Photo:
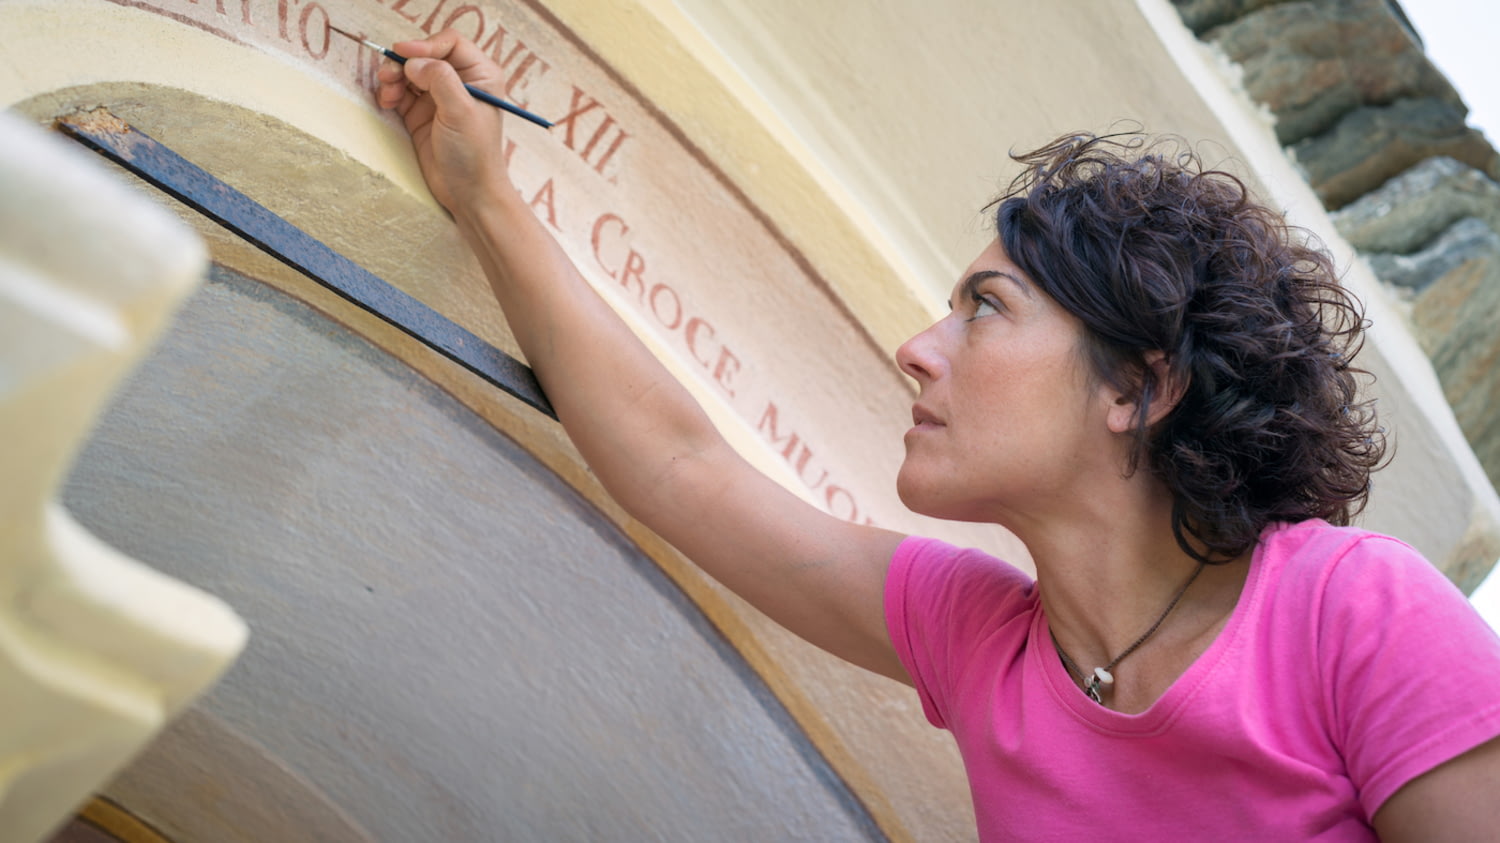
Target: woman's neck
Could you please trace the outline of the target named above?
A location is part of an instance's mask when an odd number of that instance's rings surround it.
[[[1036,565],[1040,599],[1058,645],[1085,674],[1116,659],[1160,620],[1160,625],[1119,668],[1127,677],[1137,664],[1173,661],[1173,650],[1181,645],[1194,646],[1206,631],[1217,629],[1232,610],[1244,581],[1244,563],[1204,567],[1179,546],[1172,531],[1172,504],[1164,489],[1148,477],[1121,478],[1109,489],[1097,489],[1069,513],[1049,513],[1046,519],[1020,525],[1016,532],[1029,549]]]

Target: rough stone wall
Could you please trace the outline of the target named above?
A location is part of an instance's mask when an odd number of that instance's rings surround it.
[[[1276,134],[1331,213],[1339,232],[1357,248],[1406,311],[1415,335],[1430,359],[1463,431],[1493,484],[1500,483],[1500,322],[1500,155],[1480,132],[1466,125],[1467,109],[1453,87],[1432,64],[1400,7],[1390,0],[1172,0],[1189,29],[1241,66],[1244,89],[1274,115]]]

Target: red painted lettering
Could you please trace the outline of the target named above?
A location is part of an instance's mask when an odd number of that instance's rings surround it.
[[[402,10],[410,4],[411,0],[398,0],[392,5],[391,10],[410,22],[416,23],[420,16],[419,12],[411,14],[407,14]]]
[[[505,27],[497,24],[496,28],[487,41],[480,46],[482,50],[488,52],[493,60],[503,68],[508,67],[517,56],[526,50],[524,42],[517,41],[512,47],[509,54],[502,56],[505,40],[509,33]]]
[[[714,381],[732,398],[736,394],[730,379],[740,368],[740,360],[726,347],[720,347],[716,365],[710,358],[704,349],[700,347],[700,332],[706,332],[707,336],[706,342],[712,342],[717,332],[707,321],[695,316],[689,319],[684,330],[684,339],[693,358],[707,370],[711,370]]]
[[[697,344],[699,330],[706,330],[710,340],[716,334],[715,329],[703,319],[696,317],[690,318],[684,331],[684,337],[689,350],[693,357],[706,368],[711,365],[709,359],[701,354]]]
[[[629,253],[619,280],[622,287],[630,288],[633,282],[638,300],[644,303],[646,295],[646,289],[642,275],[645,269],[645,258],[632,249]]]
[[[623,144],[625,140],[630,136],[622,130],[617,133],[613,142],[596,163],[594,169],[602,175],[606,166]]]
[[[829,472],[825,468],[817,481],[809,481],[805,474],[807,466],[813,455],[804,441],[801,447],[801,453],[795,464],[796,472],[800,480],[812,490],[818,489],[828,478]]]
[[[565,130],[564,144],[569,148],[579,152],[581,158],[598,172],[604,174],[604,169],[630,135],[619,128],[612,116],[604,112],[602,121],[594,130],[581,151],[577,146],[575,131],[580,117],[602,107],[598,101],[589,96],[575,85],[568,114],[556,122],[555,128],[561,125]],[[616,133],[614,139],[595,160],[590,161],[590,157],[612,130]]]
[[[440,0],[432,11],[421,25],[421,29],[429,35],[434,33],[434,24],[437,17],[447,4],[448,0]]]
[[[598,102],[587,95],[575,85],[573,89],[572,99],[569,113],[559,120],[555,121],[554,130],[560,126],[566,129],[564,144],[569,148],[576,150],[574,131],[577,119],[581,116],[601,106]],[[587,99],[587,102],[580,106],[580,102]]]
[[[779,411],[774,402],[769,400],[757,425],[757,430],[764,435],[773,449],[779,448],[781,455],[792,465],[799,480],[811,490],[816,491],[829,481],[830,471],[824,468],[815,480],[808,479],[808,468],[814,456],[813,450],[793,431],[787,431],[784,435],[779,428]],[[829,482],[823,496],[825,509],[836,516],[858,523],[859,507],[852,493],[845,488]]]
[[[361,90],[371,90],[378,86],[377,72],[383,61],[383,57],[373,51],[358,49],[358,54],[363,57],[357,64]]]
[[[300,32],[302,46],[314,59],[323,59],[327,55],[330,44],[331,33],[329,17],[326,11],[316,2],[309,2],[304,8],[299,20]],[[315,11],[322,17],[321,25],[314,27],[321,37],[321,45],[315,49],[309,35],[311,17]]]
[[[840,518],[857,523],[858,519],[858,508],[855,500],[849,492],[841,487],[830,484],[825,493],[824,497],[828,512]],[[840,496],[847,501],[847,514],[840,513],[835,498]]]
[[[450,14],[443,25],[442,29],[452,28],[456,30],[461,29],[455,24],[466,16],[471,13],[475,16],[475,28],[472,36],[467,36],[472,41],[479,41],[484,30],[485,24],[483,12],[473,5],[463,5]]]
[[[606,262],[602,253],[602,245],[605,226],[619,226],[619,236],[622,237],[630,231],[629,226],[617,215],[610,213],[605,213],[598,218],[594,224],[591,236],[591,241],[595,258],[599,265],[612,279],[617,277],[617,270],[611,268]]]
[[[683,318],[683,308],[679,297],[671,288],[664,284],[658,283],[652,287],[649,297],[649,301],[652,312],[667,330],[674,330],[681,325]],[[664,316],[658,302],[664,292],[669,298],[673,314],[670,319]],[[630,264],[627,260],[627,269]]]
[[[241,0],[241,17],[244,24],[251,25],[252,21],[250,11],[250,0]],[[216,0],[215,5],[217,13],[222,16],[227,16],[224,0]],[[194,5],[198,5],[201,0],[188,0]]]
[[[521,108],[529,107],[523,88],[532,80],[546,73],[549,69],[549,65],[528,49],[524,43],[517,40],[508,53],[502,56],[504,42],[508,33],[505,28],[497,24],[493,33],[480,48],[490,54],[494,61],[510,73],[503,83],[504,95]],[[535,70],[536,76],[529,75]]]
[[[590,155],[603,137],[605,137],[610,129],[616,127],[614,119],[606,114],[604,120],[595,131],[579,156],[587,162]],[[628,136],[624,131],[617,129],[614,141],[610,145],[604,153],[594,164],[594,169],[602,175],[606,165]]]
[[[740,360],[726,347],[721,347],[719,358],[717,364],[714,368],[713,373],[714,380],[733,398],[736,393],[730,382],[731,376],[739,371],[741,367]]]
[[[784,458],[790,461],[800,442],[799,437],[793,432],[789,431],[785,437],[781,436],[778,427],[778,409],[774,402],[769,401],[757,425],[757,430],[765,434],[773,447],[781,444],[784,439],[787,443],[781,452]]]
[[[601,268],[612,278],[617,279],[622,287],[628,289],[633,288],[638,301],[643,304],[647,302],[647,290],[643,276],[646,266],[645,258],[633,248],[629,250],[623,268],[617,272],[605,258],[604,251],[605,229],[618,227],[621,238],[631,229],[619,216],[611,213],[605,213],[596,220],[591,236],[591,240],[595,258]]]
[[[529,203],[531,208],[536,211],[540,208],[545,210],[547,223],[555,230],[560,230],[556,215],[554,187],[553,180],[549,178],[536,193]]]

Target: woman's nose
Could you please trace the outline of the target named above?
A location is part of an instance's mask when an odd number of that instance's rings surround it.
[[[942,359],[937,350],[937,336],[943,319],[909,339],[898,348],[895,357],[898,366],[902,371],[922,384],[931,381],[940,375],[942,370]]]

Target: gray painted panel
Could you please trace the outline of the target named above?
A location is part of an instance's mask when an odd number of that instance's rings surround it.
[[[226,599],[252,625],[251,645],[227,678],[199,704],[200,714],[262,749],[271,761],[380,840],[847,840],[880,837],[868,817],[736,653],[662,574],[589,505],[507,438],[410,369],[302,304],[258,283],[217,268],[211,281],[187,306],[162,346],[128,385],[91,440],[66,486],[65,503],[83,523],[111,544]],[[179,808],[151,807],[151,793],[191,801],[185,782],[140,782],[141,767],[120,780],[141,813],[170,831]],[[231,790],[258,767],[231,763],[238,749],[219,768],[193,772]]]

